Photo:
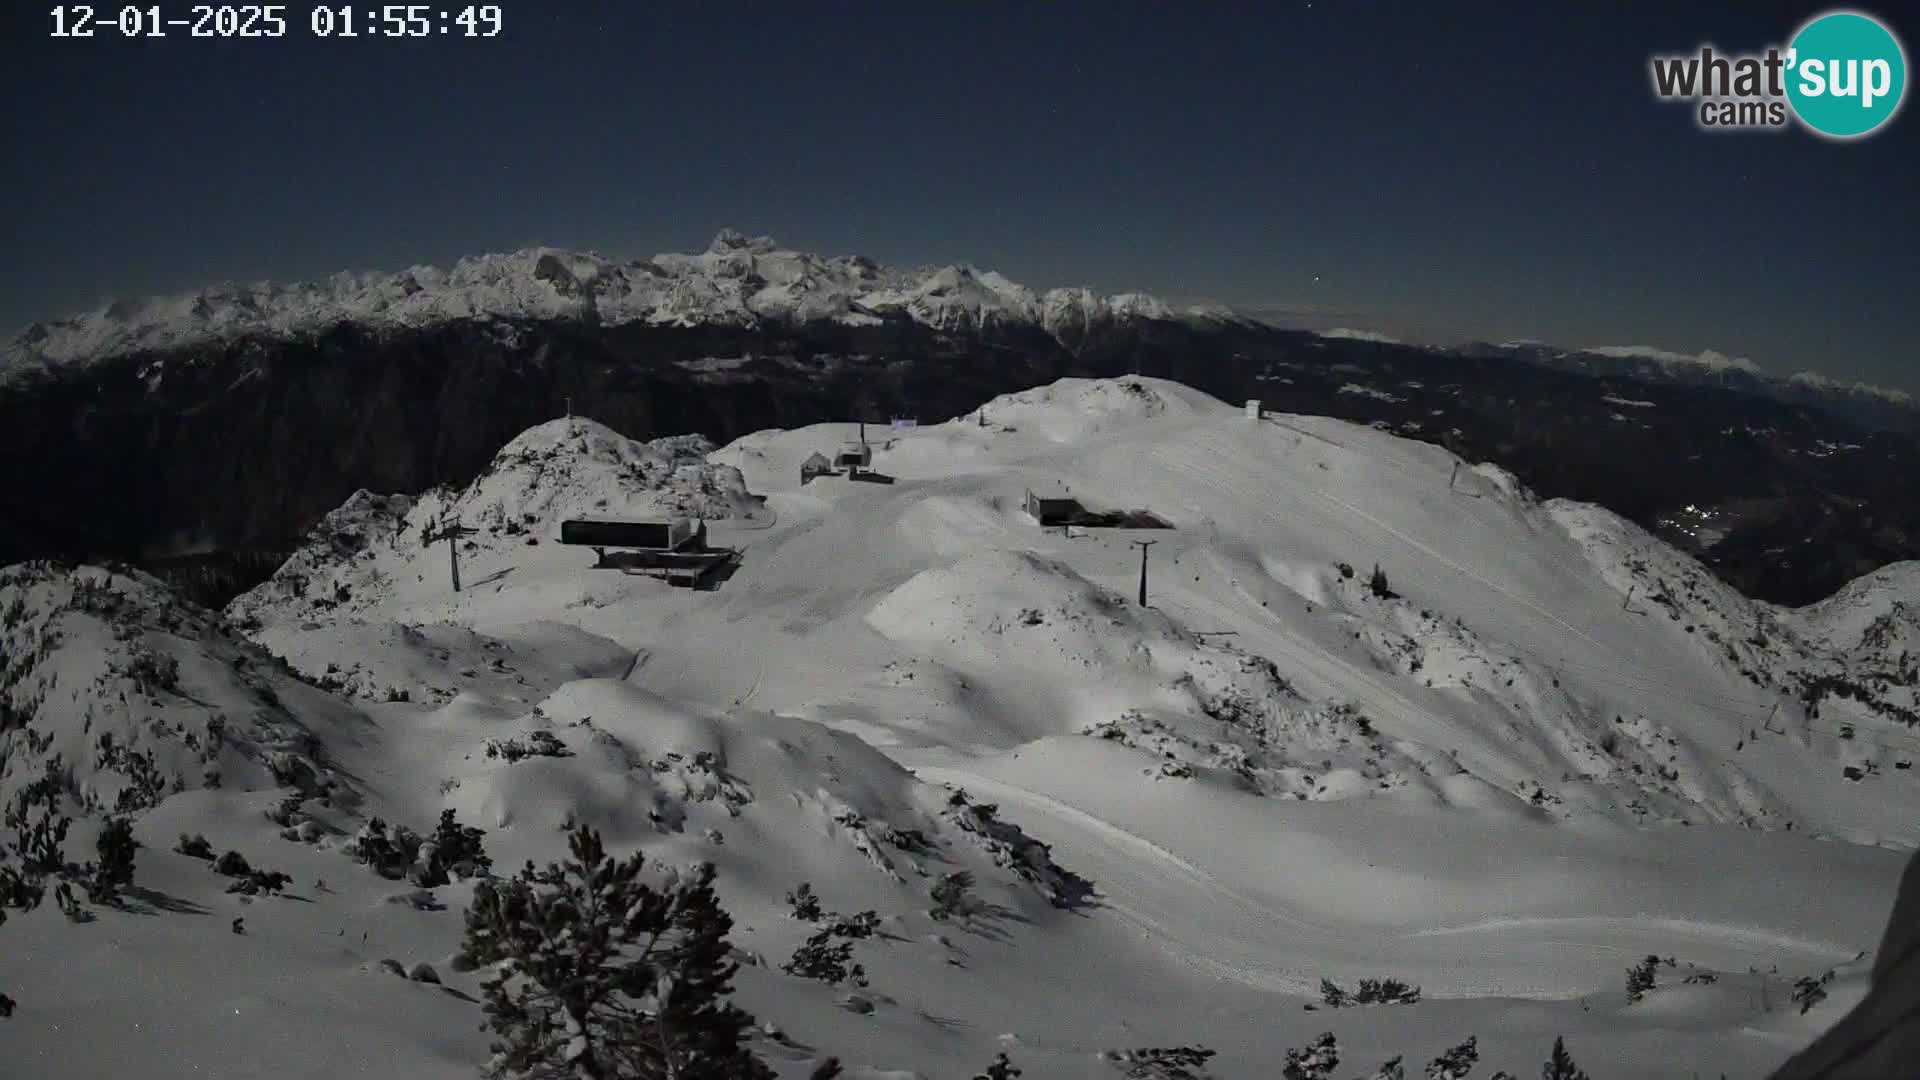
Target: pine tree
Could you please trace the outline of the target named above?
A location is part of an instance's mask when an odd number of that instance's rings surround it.
[[[837,936],[850,939],[868,939],[879,931],[880,919],[875,911],[867,910],[848,916],[834,916],[829,926],[830,931]]]
[[[466,877],[480,876],[490,872],[492,864],[481,843],[486,830],[458,824],[453,808],[445,808],[442,812],[434,834],[421,849],[428,854],[419,885],[429,888],[447,884],[455,871]]]
[[[30,880],[60,873],[66,868],[62,847],[71,823],[71,819],[60,813],[64,772],[61,758],[56,755],[45,760],[43,776],[16,792],[6,811],[4,824],[15,833],[11,846],[14,855],[20,862],[20,872]]]
[[[1147,1047],[1124,1052],[1119,1060],[1127,1065],[1123,1074],[1131,1080],[1204,1080],[1208,1076],[1206,1063],[1218,1053],[1213,1049],[1197,1046],[1178,1046],[1174,1047]]]
[[[1338,1066],[1340,1059],[1336,1037],[1327,1031],[1306,1047],[1288,1050],[1282,1075],[1287,1080],[1330,1080],[1333,1070]]]
[[[43,901],[45,893],[44,878],[37,876],[24,875],[11,865],[0,864],[0,921],[4,921],[4,910],[9,907],[29,911],[35,909]]]
[[[366,822],[350,842],[347,849],[354,857],[366,863],[378,873],[386,877],[398,877],[393,868],[399,854],[392,839],[388,836],[386,824],[382,818],[374,817]]]
[[[975,880],[971,872],[962,870],[945,875],[934,885],[931,891],[934,906],[929,913],[935,920],[943,921],[954,916],[967,914],[972,902],[971,890]]]
[[[1421,990],[1396,979],[1374,979],[1362,978],[1351,1000],[1358,1004],[1412,1004],[1419,1002]],[[1326,985],[1323,980],[1323,994]]]
[[[72,922],[84,922],[91,921],[92,915],[81,907],[74,895],[70,883],[63,879],[55,885],[54,892],[57,908]]]
[[[86,884],[89,899],[96,903],[112,903],[117,900],[122,889],[132,884],[135,865],[135,852],[139,846],[134,837],[130,820],[124,817],[110,818],[96,840],[97,860],[90,868],[91,873]]]
[[[1563,1037],[1556,1037],[1549,1061],[1542,1066],[1542,1080],[1589,1080],[1588,1075],[1576,1065],[1565,1048]]]
[[[1465,1080],[1478,1062],[1477,1037],[1470,1036],[1468,1040],[1448,1050],[1428,1064],[1425,1071],[1426,1080]]]
[[[1008,1055],[1004,1052],[999,1052],[994,1062],[990,1064],[984,1072],[976,1074],[971,1080],[1008,1080],[1023,1075],[1023,1070],[1012,1065]]]
[[[1369,581],[1369,589],[1375,597],[1384,599],[1393,595],[1387,576],[1380,566],[1376,563]]]
[[[1350,1004],[1350,997],[1347,991],[1327,979],[1323,978],[1320,986],[1323,1003],[1334,1008],[1341,1008]]]
[[[1646,993],[1655,988],[1656,982],[1655,974],[1659,961],[1658,957],[1649,955],[1638,965],[1627,970],[1626,989],[1629,1003],[1638,1003]]]
[[[720,905],[713,887],[715,869],[705,862],[675,888],[674,940],[661,956],[660,977],[665,985],[654,1020],[659,1057],[651,1061],[658,1069],[657,1075],[687,1080],[771,1080],[772,1071],[752,1056],[746,1046],[755,1018],[728,1000],[737,966],[730,958],[732,919]]]
[[[793,917],[801,921],[816,922],[825,916],[818,897],[814,892],[809,882],[803,882],[786,894],[786,901],[790,906]]]
[[[743,1044],[752,1017],[724,1001],[735,968],[727,961],[730,921],[713,895],[711,867],[659,890],[641,881],[642,855],[616,860],[606,855],[597,831],[577,824],[569,833],[570,860],[538,870],[530,863],[512,880],[482,881],[467,912],[463,956],[476,966],[498,965],[483,987],[490,1026],[496,1036],[488,1075],[539,1080],[758,1080],[773,1075]]]
[[[814,979],[832,984],[849,981],[857,985],[865,985],[865,975],[862,966],[852,961],[852,945],[850,941],[834,941],[834,930],[830,927],[818,930],[808,938],[782,966],[783,971],[800,977]]]
[[[1368,1080],[1404,1080],[1405,1075],[1402,1056],[1397,1055],[1383,1064]]]
[[[1826,985],[1833,979],[1835,972],[1830,969],[1825,975],[1817,979],[1810,976],[1797,979],[1791,998],[1801,1006],[1800,1013],[1804,1015],[1827,998]]]

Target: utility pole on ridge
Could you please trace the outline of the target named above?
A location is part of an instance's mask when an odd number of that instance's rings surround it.
[[[1139,547],[1141,552],[1141,564],[1139,581],[1138,602],[1144,608],[1147,604],[1147,572],[1148,548],[1159,542],[1157,540],[1129,541],[1135,546]]]
[[[456,594],[461,591],[458,561],[458,539],[477,530],[443,518],[438,528],[426,537],[426,542],[430,544],[444,540],[448,545],[450,557],[450,566],[452,589]]]

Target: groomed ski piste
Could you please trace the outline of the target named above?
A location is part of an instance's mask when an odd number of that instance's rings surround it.
[[[1138,378],[1056,382],[938,425],[866,432],[888,485],[800,476],[800,462],[855,436],[852,423],[756,433],[717,450],[689,437],[638,443],[580,417],[526,431],[465,489],[354,496],[277,575],[218,614],[183,607],[151,578],[96,568],[12,567],[0,587],[10,724],[0,724],[7,798],[60,757],[76,805],[135,808],[136,892],[76,926],[51,903],[0,926],[0,985],[19,1005],[0,1025],[0,1072],[25,1077],[473,1077],[487,1054],[476,972],[454,970],[471,881],[423,891],[376,875],[342,850],[369,817],[428,830],[446,807],[482,829],[496,869],[563,857],[565,824],[582,820],[660,867],[712,861],[743,959],[734,999],[767,1026],[755,1049],[786,1078],[837,1055],[853,1077],[966,1078],[1003,1051],[1032,1078],[1120,1076],[1103,1051],[1191,1044],[1213,1048],[1212,1077],[1277,1077],[1287,1050],[1334,1032],[1345,1077],[1403,1054],[1410,1069],[1474,1035],[1483,1075],[1535,1075],[1557,1035],[1593,1078],[1763,1076],[1857,1003],[1920,820],[1914,675],[1920,656],[1920,565],[1889,566],[1806,610],[1744,600],[1685,556],[1604,509],[1535,498],[1502,472],[1369,428],[1322,418],[1245,412],[1174,383]],[[711,589],[675,588],[556,542],[565,517],[697,516],[740,563]],[[828,986],[779,968],[811,931],[782,898],[804,881],[832,912],[878,912],[882,933],[856,943],[868,986]],[[1023,511],[1027,492],[1158,514],[1172,529],[1042,528]],[[286,896],[246,898],[173,845],[183,832],[292,876]],[[1326,1006],[1322,979],[1351,990],[1364,977],[1420,986],[1417,1004]],[[978,909],[960,921],[930,918],[929,885],[962,868],[977,876]],[[292,783],[328,786],[297,828],[268,820]],[[1630,1002],[1625,971],[1657,955],[1656,988]],[[464,523],[457,595],[438,524]],[[90,852],[101,814],[77,814],[68,852]],[[1832,971],[1825,998],[1802,1012],[1794,983]],[[385,960],[434,966],[438,984],[393,977]],[[1141,540],[1149,540],[1146,607],[1137,604]]]

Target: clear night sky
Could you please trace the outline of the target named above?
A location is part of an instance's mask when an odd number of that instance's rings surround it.
[[[505,0],[506,34],[492,41],[315,41],[303,29],[310,3],[291,4],[295,33],[283,41],[50,41],[48,4],[7,4],[0,77],[7,89],[0,332],[120,296],[238,279],[314,277],[347,268],[386,269],[541,243],[623,255],[700,249],[723,224],[770,235],[795,248],[905,262],[969,261],[1037,287],[1074,284],[1225,302],[1430,340],[1531,337],[1572,345],[1641,344],[1746,355],[1778,374],[1806,368],[1920,391],[1920,114],[1911,103],[1880,135],[1847,145],[1800,133],[1707,136],[1649,92],[1646,55],[1712,43],[1737,52],[1779,42],[1825,4],[1613,4],[1303,3],[665,3]],[[1920,11],[1889,3],[1866,8],[1890,19],[1915,55]]]

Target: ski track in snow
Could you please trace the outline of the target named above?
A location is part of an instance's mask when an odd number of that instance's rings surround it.
[[[1748,927],[1674,918],[1593,916],[1487,918],[1468,924],[1399,930],[1387,935],[1371,935],[1315,922],[1242,895],[1206,871],[1150,839],[1045,794],[957,767],[921,768],[922,775],[991,797],[1010,810],[1002,816],[1020,822],[1055,847],[1062,861],[1095,881],[1101,909],[1121,916],[1162,952],[1193,970],[1263,991],[1316,996],[1325,968],[1248,963],[1253,956],[1364,955],[1370,951],[1448,939],[1491,938],[1447,953],[1462,958],[1472,949],[1558,948],[1581,954],[1612,953],[1631,963],[1646,955],[1648,935],[1667,935],[1673,940],[1668,950],[1683,955],[1710,946],[1757,954],[1797,956],[1807,963],[1835,963],[1852,958],[1860,947]],[[1578,997],[1590,988],[1567,981],[1489,983],[1458,977],[1443,984],[1430,979],[1423,983],[1428,999],[1495,996],[1554,1000]],[[1224,905],[1235,920],[1211,940],[1179,922],[1196,918],[1195,905]],[[1399,963],[1434,965],[1435,956],[1400,959]]]
[[[957,769],[921,769],[922,774],[1017,803],[1022,811],[1013,818],[1030,824],[1034,814],[1078,833],[1072,846],[1055,838],[1056,847],[1072,847],[1075,855],[1068,862],[1095,882],[1102,911],[1117,914],[1133,925],[1164,954],[1191,968],[1260,989],[1285,993],[1307,994],[1317,991],[1318,979],[1272,967],[1227,963],[1217,958],[1226,953],[1217,942],[1200,943],[1169,921],[1179,915],[1167,898],[1197,895],[1226,902],[1247,923],[1325,934],[1326,930],[1235,893],[1210,874],[1163,847],[1121,827],[1038,792]],[[1147,894],[1158,891],[1166,895],[1148,899]],[[1055,835],[1043,828],[1042,836]]]
[[[1657,930],[1685,939],[1722,942],[1734,947],[1758,951],[1777,950],[1823,957],[1830,962],[1852,957],[1860,950],[1855,946],[1769,931],[1765,929],[1660,917],[1633,919],[1594,917],[1532,918],[1500,918],[1482,919],[1471,924],[1430,928],[1411,932],[1412,937],[1466,936],[1527,930],[1550,930],[1572,928],[1602,931],[1623,929],[1636,931]],[[1573,942],[1553,942],[1557,944],[1584,944]]]

